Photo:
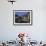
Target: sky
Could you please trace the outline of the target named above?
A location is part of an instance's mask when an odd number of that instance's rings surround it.
[[[16,15],[21,16],[26,15],[28,13],[26,12],[16,12]]]

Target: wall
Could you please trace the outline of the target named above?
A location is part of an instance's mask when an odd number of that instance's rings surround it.
[[[15,40],[15,38],[16,38],[18,33],[21,32],[25,32],[31,35],[31,38],[34,40],[38,40],[36,41],[44,40],[42,41],[46,40],[46,1],[44,0],[16,0],[16,4],[15,2],[13,5],[9,2],[6,0],[0,0],[0,40],[6,40],[4,41],[8,40],[12,40],[10,39]],[[17,10],[18,9],[29,9],[33,10],[33,22],[32,26],[14,26],[13,23],[13,10]]]

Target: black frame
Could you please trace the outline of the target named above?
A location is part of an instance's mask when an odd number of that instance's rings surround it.
[[[33,23],[33,11],[31,10],[13,10],[13,25],[32,25]],[[22,24],[20,23],[18,24],[14,22],[15,18],[15,12],[17,11],[26,11],[24,12],[28,11],[32,14],[30,14],[31,18],[31,22],[29,24],[23,23]]]

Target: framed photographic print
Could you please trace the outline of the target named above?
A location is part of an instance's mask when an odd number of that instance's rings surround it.
[[[32,10],[13,10],[13,24],[32,24]]]

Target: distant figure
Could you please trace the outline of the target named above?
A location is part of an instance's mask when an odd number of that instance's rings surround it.
[[[19,33],[18,37],[20,38],[20,43],[19,41],[20,45],[21,46],[25,45],[24,40],[25,33]]]
[[[42,41],[39,43],[42,44]]]
[[[2,42],[3,46],[7,46],[5,45],[7,44],[3,43]]]
[[[40,43],[40,46],[43,46],[42,40]]]

